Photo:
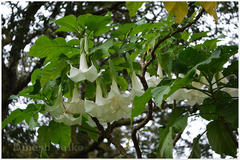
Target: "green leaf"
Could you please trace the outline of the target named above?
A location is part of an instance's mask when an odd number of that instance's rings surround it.
[[[205,119],[208,120],[217,120],[218,118],[218,116],[216,110],[216,106],[213,102],[212,99],[208,99],[210,98],[206,99],[205,99],[203,103],[200,107],[200,116]]]
[[[128,87],[128,83],[125,78],[124,78],[121,76],[117,76],[117,85],[118,83],[122,91],[126,91]]]
[[[33,117],[28,117],[30,118],[26,119],[26,123],[28,124],[30,130],[32,130],[40,125],[38,124],[37,120]]]
[[[231,63],[227,68],[223,70],[223,75],[226,76],[233,74],[236,74],[234,75],[238,76],[238,59],[234,59]]]
[[[190,42],[197,40],[203,37],[206,37],[209,31],[204,32],[194,33],[193,33],[190,39]]]
[[[141,114],[145,109],[146,108],[146,104],[152,97],[151,92],[151,88],[148,88],[143,95],[139,96],[135,96],[134,99],[132,111],[131,115],[131,119],[132,119],[137,116]]]
[[[192,151],[189,157],[187,158],[201,158],[201,154],[200,149],[199,141],[201,137],[201,135],[199,135],[193,139],[193,146]]]
[[[28,86],[28,87],[19,92],[18,96],[22,96],[32,98],[34,100],[43,100],[44,98],[40,93],[34,94],[32,94],[34,90],[34,86]]]
[[[228,76],[229,82],[225,85],[224,86],[232,88],[238,88],[238,59],[234,59],[228,67],[223,70],[223,73],[224,77]]]
[[[5,128],[6,125],[10,123],[16,124],[20,123],[25,120],[29,126],[29,127],[31,130],[36,127],[38,126],[37,120],[38,122],[38,117],[36,117],[36,116],[41,109],[44,105],[40,104],[29,104],[25,110],[17,109],[12,112],[11,113],[2,123],[2,128]]]
[[[35,43],[30,49],[30,51],[28,55],[30,56],[42,58],[47,57],[47,59],[45,62],[45,63],[50,60],[52,59],[56,59],[60,54],[64,54],[70,57],[74,55],[70,53],[77,53],[75,52],[79,50],[78,49],[72,46],[68,45],[67,44],[64,38],[60,37],[51,40],[46,36],[40,36]]]
[[[33,87],[34,87],[33,90],[28,94],[34,94],[32,95],[37,94],[39,93],[41,88],[40,81],[41,80],[37,79],[34,84]]]
[[[217,120],[210,122],[207,126],[207,135],[209,143],[214,151],[219,154],[224,154],[236,157],[237,149],[238,145],[234,143],[233,138],[235,138],[236,137],[232,137],[231,134],[233,135],[233,133],[230,134],[229,132],[222,121],[218,120]],[[236,139],[235,140],[236,142]]]
[[[237,129],[238,127],[238,112],[239,114],[238,109],[238,100],[235,100],[231,101],[228,105],[224,105],[221,109],[222,110],[218,110],[218,113],[230,124],[233,129]]]
[[[161,132],[160,133],[160,137],[159,135],[160,139],[159,144],[158,157],[161,158],[172,158],[173,146],[173,141],[172,134],[173,136],[173,131],[172,127],[168,127],[166,128]]]
[[[121,40],[124,39],[127,34],[132,31],[132,29],[137,25],[132,23],[131,23],[128,23],[121,25],[117,31],[118,32],[113,32],[111,33],[111,37],[116,38],[114,37],[121,39]]]
[[[164,5],[167,10],[169,14],[171,13],[175,15],[176,16],[175,20],[179,25],[183,20],[186,15],[187,15],[188,11],[188,4],[185,2],[164,2]]]
[[[202,45],[206,48],[203,48],[209,51],[214,50],[217,46],[217,42],[221,41],[217,39],[212,39],[210,40],[206,40]]]
[[[2,128],[5,128],[7,124],[11,123],[16,119],[19,117],[22,117],[20,118],[24,119],[22,115],[22,111],[19,109],[17,109],[12,112],[11,113],[5,120],[4,118],[4,121],[2,123]]]
[[[215,75],[214,74],[217,72],[221,71],[223,67],[223,66],[227,61],[228,63],[229,58],[233,55],[237,53],[238,49],[238,47],[236,46],[219,46],[211,55],[209,58],[195,66],[195,68],[198,68],[199,70],[209,74]]]
[[[42,104],[29,104],[25,110],[24,109],[23,113],[25,116],[25,120],[28,125],[30,129],[30,130],[34,129],[34,128],[39,126],[38,121],[38,114],[42,108],[45,106]]]
[[[38,141],[42,148],[43,147],[49,146],[50,141],[51,142],[55,144],[59,144],[61,149],[65,151],[66,151],[69,146],[71,142],[71,130],[69,126],[65,125],[62,123],[57,123],[53,121],[52,120],[49,124],[49,126],[41,126],[38,130]]]
[[[109,48],[113,46],[113,39],[110,39],[108,40],[99,46],[94,48],[89,52],[92,53],[93,53],[97,51],[97,50],[101,50],[102,51],[104,55],[109,56],[110,55],[108,49],[109,51]]]
[[[51,80],[55,80],[60,74],[61,76],[62,71],[69,65],[65,62],[67,61],[57,59],[53,61],[43,68],[41,72],[41,78],[40,80],[42,89],[46,84],[47,82]]]
[[[35,69],[31,76],[31,81],[33,85],[37,79],[40,79],[41,69],[37,68],[39,69]]]
[[[152,90],[152,95],[157,104],[158,107],[161,107],[162,101],[165,99],[163,98],[167,98],[166,95],[168,95],[170,91],[171,91],[170,86],[159,86],[161,87],[157,87]]]
[[[209,57],[206,53],[203,52],[198,50],[191,47],[188,47],[188,48],[181,52],[175,57],[177,57],[177,61],[178,61],[183,64],[187,66],[189,69],[193,67],[199,63],[205,60]]]
[[[191,34],[192,33],[190,33],[185,30],[184,30],[181,35],[181,38],[185,41],[187,41],[189,37]]]
[[[132,17],[136,15],[137,10],[141,7],[144,2],[126,2],[126,6],[129,12],[129,16]]]
[[[106,33],[111,27],[106,25],[112,21],[112,20],[110,16],[98,16],[90,14],[86,14],[84,15],[80,15],[78,18],[78,23],[82,29],[86,29],[85,28],[90,32],[94,32],[92,33],[96,36],[100,36],[102,34]]]
[[[203,104],[205,105],[201,105],[200,108],[200,116],[205,119],[208,120],[216,120],[218,117],[216,111],[216,106],[213,104]]]
[[[90,99],[91,99],[95,97],[96,89],[95,85],[93,83],[89,82],[88,81],[86,88],[85,94],[85,98]]]
[[[152,90],[151,92],[154,99],[158,107],[161,107],[162,101],[166,99],[176,91],[184,86],[189,84],[192,80],[193,75],[195,72],[195,70],[193,69],[186,74],[184,78],[178,78],[176,79],[171,83],[167,85],[160,85],[160,86],[153,89]]]
[[[238,100],[232,100],[231,96],[227,93],[222,91],[216,91],[214,93],[216,100],[216,106],[217,104],[216,112],[217,112],[219,116],[222,116],[229,124],[230,122],[231,127],[234,127],[232,128],[237,129],[238,127]]]
[[[168,75],[170,75],[173,68],[172,69],[173,57],[170,55],[172,54],[166,53],[162,54],[159,55],[161,67],[166,71]]]
[[[66,16],[55,21],[56,24],[61,26],[60,28],[55,31],[57,32],[61,32],[59,31],[68,32],[72,32],[79,33],[77,24],[77,20],[75,16],[73,15],[69,15],[67,16]]]
[[[189,114],[182,114],[186,111],[185,110],[181,108],[177,108],[175,109],[174,109],[170,116],[170,118],[169,118],[167,126],[172,127],[174,128],[177,133],[183,132],[187,125],[188,115]]]

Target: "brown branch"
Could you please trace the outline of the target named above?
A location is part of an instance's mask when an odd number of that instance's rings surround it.
[[[143,85],[145,91],[146,91],[148,87],[147,83],[145,79],[145,73],[147,68],[150,64],[155,58],[155,52],[156,50],[162,42],[163,42],[177,33],[183,32],[185,29],[189,27],[193,24],[200,18],[204,11],[205,10],[201,10],[200,12],[194,20],[181,28],[179,28],[173,32],[170,33],[166,36],[158,40],[153,49],[151,52],[151,59],[150,59],[144,64],[142,64],[142,72],[140,76],[139,77]],[[137,137],[136,135],[138,130],[145,126],[149,121],[151,118],[152,120],[152,106],[153,102],[151,99],[148,103],[148,112],[146,118],[141,122],[137,125],[132,128],[132,134],[131,134],[135,149],[136,149],[137,155],[138,158],[142,158],[141,151],[138,142]],[[146,53],[145,53],[143,57],[145,60]]]
[[[173,142],[173,146],[175,146],[178,140],[180,139],[183,132],[179,132],[181,133],[178,133]]]
[[[138,130],[145,126],[148,123],[151,118],[152,120],[152,103],[153,103],[151,99],[148,103],[148,112],[146,118],[137,125],[132,128],[132,134],[131,132],[132,140],[134,144],[135,150],[136,148],[137,156],[138,158],[142,158],[141,151],[139,147],[139,146],[136,134]]]
[[[121,144],[114,139],[113,138],[111,135],[112,128],[111,130],[111,125],[108,125],[108,127],[105,132],[104,128],[100,123],[96,117],[91,117],[93,121],[94,121],[97,126],[98,130],[99,129],[101,136],[103,136],[103,137],[108,139],[108,141],[112,143],[119,151],[122,155],[129,158],[130,156],[127,154],[125,149],[123,148]]]
[[[198,21],[199,19],[202,15],[204,12],[203,8],[193,21],[187,24],[181,28],[176,29],[175,31],[170,33],[164,37],[158,40],[153,49],[151,52],[151,56],[152,56],[146,63],[143,68],[142,73],[142,75],[140,76],[144,77],[145,75],[146,70],[147,68],[150,64],[155,58],[155,52],[157,48],[158,48],[160,44],[169,38],[178,33],[182,32],[193,24],[196,23],[197,19]]]
[[[130,125],[131,124],[131,120],[129,118],[127,119],[123,119],[116,121],[111,124],[111,129],[113,130],[115,128],[120,127],[124,125]],[[133,124],[140,123],[142,121],[143,121],[144,118],[143,118],[136,120],[132,122]]]

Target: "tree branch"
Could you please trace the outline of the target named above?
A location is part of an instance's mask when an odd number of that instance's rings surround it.
[[[148,87],[147,83],[145,79],[145,73],[147,69],[147,68],[150,64],[155,58],[155,52],[156,50],[162,42],[163,42],[177,33],[182,32],[187,28],[191,26],[193,24],[200,18],[204,11],[205,10],[201,10],[200,12],[194,20],[181,28],[179,28],[173,32],[170,33],[166,36],[158,40],[153,49],[151,52],[151,56],[153,56],[147,62],[142,64],[142,72],[140,76],[139,77],[143,85],[145,91],[146,91]],[[138,142],[136,134],[138,130],[145,126],[149,121],[151,118],[152,120],[152,105],[153,101],[151,99],[148,103],[148,112],[146,118],[141,122],[137,125],[132,128],[132,139],[134,144],[135,150],[136,148],[137,156],[138,158],[142,158],[141,151]],[[145,60],[145,57],[147,54],[145,53],[143,57]]]
[[[193,24],[196,23],[197,19],[198,21],[199,19],[202,15],[204,12],[203,8],[193,21],[187,24],[181,28],[176,29],[175,31],[170,33],[164,37],[158,40],[153,49],[151,52],[151,56],[152,56],[146,63],[143,68],[142,73],[142,75],[140,76],[144,77],[145,75],[146,70],[147,68],[150,64],[155,58],[155,53],[156,49],[160,46],[160,44],[169,38],[178,33],[182,32]]]
[[[107,129],[105,130],[107,131],[105,131],[103,126],[100,123],[96,117],[91,117],[93,121],[94,121],[97,126],[98,130],[99,129],[101,136],[103,136],[103,137],[108,139],[108,141],[112,143],[119,151],[122,155],[129,158],[130,157],[126,152],[126,150],[122,147],[123,146],[119,143],[114,139],[113,138],[111,135],[111,130],[112,132],[111,125],[109,125]]]

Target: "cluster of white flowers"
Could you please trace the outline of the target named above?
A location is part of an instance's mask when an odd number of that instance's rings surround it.
[[[205,98],[206,98],[209,96],[198,90],[190,89],[179,89],[166,100],[171,103],[175,100],[178,102],[184,99],[186,104],[191,106],[197,104],[201,104]],[[202,76],[200,80],[200,82],[192,82],[192,86],[198,89],[204,89],[208,90],[208,89],[205,84],[208,84],[208,82],[205,77]],[[229,88],[225,87],[219,90],[226,92],[232,96],[233,97],[238,97],[238,89],[236,88]],[[226,77],[225,79],[223,75],[220,71],[217,76],[218,76],[219,82],[226,84],[228,83],[228,79]],[[211,83],[213,84],[212,89],[216,89],[217,87],[217,81],[215,77],[216,76],[214,76]],[[200,71],[197,70],[196,72],[199,76],[200,75]],[[180,77],[183,77],[183,75],[180,75]]]
[[[118,87],[115,78],[112,78],[112,82],[110,91],[106,97],[103,98],[101,86],[97,81],[96,90],[96,94],[95,101],[86,100],[88,99],[83,100],[79,97],[78,88],[79,87],[75,87],[74,89],[72,98],[68,100],[69,101],[64,103],[60,85],[58,95],[55,105],[51,106],[46,106],[46,110],[53,115],[55,121],[65,123],[63,124],[70,125],[81,124],[82,120],[82,115],[85,113],[98,118],[101,123],[105,123],[110,122],[124,118],[130,118],[131,114],[131,108],[134,96],[140,96],[144,93],[143,86],[139,78],[137,77],[135,72],[133,71],[131,75],[132,88],[129,94],[121,92]],[[82,53],[80,55],[80,61],[79,68],[75,68],[70,63],[70,74],[67,76],[76,83],[81,81],[86,80],[93,82],[101,75],[102,69],[99,74],[92,62],[91,68],[87,66],[86,56],[87,50],[86,46],[87,42],[85,37],[85,45],[82,49]],[[178,90],[167,99],[167,102],[173,103],[174,100],[178,101],[185,100],[185,103],[189,105],[193,105],[197,103],[200,105],[207,96],[207,95],[200,91],[193,89],[185,89],[183,88]],[[159,84],[163,77],[162,69],[160,63],[158,63],[157,76],[152,76],[147,72],[145,73],[145,77],[148,87],[155,87]],[[203,76],[200,81],[203,83],[196,82],[192,82],[192,86],[198,89],[206,89],[207,81]],[[230,94],[231,96],[236,97],[238,96],[238,89],[228,88],[224,88],[220,89]],[[227,79],[223,77],[222,73],[219,73],[218,78],[223,83],[228,83]],[[217,88],[216,78],[213,78],[212,83],[214,83],[213,88]],[[200,76],[200,71],[195,72]],[[180,75],[180,77],[184,78],[184,75]],[[81,41],[80,46],[81,48],[82,46]]]
[[[112,82],[111,89],[106,98],[102,97],[102,91],[101,87],[97,82],[96,93],[96,97],[95,102],[86,99],[84,100],[80,99],[77,86],[74,89],[72,98],[70,102],[64,102],[62,98],[61,86],[59,87],[59,91],[57,99],[55,105],[46,107],[46,110],[53,115],[55,121],[65,123],[63,124],[70,125],[81,124],[82,118],[82,113],[87,113],[90,115],[98,118],[100,122],[104,123],[109,122],[123,118],[130,118],[131,114],[131,110],[130,105],[135,95],[141,96],[144,93],[142,85],[138,77],[133,73],[131,78],[133,86],[132,92],[130,94],[122,93],[120,91],[115,80],[113,78]],[[73,114],[80,114],[76,119]]]
[[[87,113],[92,116],[97,117],[101,123],[110,122],[124,118],[130,118],[131,114],[131,110],[130,106],[135,95],[139,96],[144,93],[142,83],[141,85],[140,79],[136,75],[134,71],[131,76],[132,84],[132,89],[130,94],[125,93],[121,93],[114,78],[113,78],[112,82],[111,89],[106,98],[102,97],[102,91],[101,87],[97,82],[96,93],[96,97],[95,102],[87,99],[83,100],[79,98],[78,88],[76,86],[74,89],[72,98],[70,102],[63,102],[62,96],[61,87],[59,87],[59,91],[57,99],[55,105],[46,107],[46,110],[53,115],[54,119],[58,122],[62,122],[67,125],[81,124],[82,120],[82,114]],[[91,67],[88,67],[86,59],[86,49],[85,47],[80,55],[80,61],[79,68],[75,68],[70,63],[70,72],[68,76],[70,79],[76,83],[81,81],[86,80],[93,82],[97,79],[97,77],[101,75],[102,69],[99,74],[92,62]],[[79,116],[75,118],[72,114],[79,114]],[[81,43],[80,42],[80,47],[83,47]]]
[[[86,99],[84,104],[86,112],[93,116],[98,118],[101,122],[109,122],[123,118],[129,118],[131,113],[131,109],[129,106],[131,102],[131,96],[127,94],[121,94],[115,80],[112,80],[111,90],[108,94],[107,98],[102,97],[102,91],[100,86],[98,83],[97,85],[95,102],[87,100]]]

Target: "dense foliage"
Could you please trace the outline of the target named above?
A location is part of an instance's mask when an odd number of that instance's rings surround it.
[[[206,33],[190,33],[185,30],[193,24],[202,16],[204,9],[217,20],[216,13],[213,11],[217,3],[195,3],[200,8],[192,16],[184,19],[187,14],[187,3],[181,2],[164,4],[170,14],[156,23],[148,23],[143,19],[135,23],[129,23],[121,25],[112,23],[111,12],[104,16],[98,16],[90,14],[81,15],[77,17],[73,15],[66,16],[55,21],[60,27],[55,32],[64,32],[68,34],[67,38],[58,37],[53,39],[46,36],[40,36],[30,50],[29,56],[44,59],[44,67],[34,70],[31,76],[31,84],[17,95],[31,98],[35,103],[30,103],[25,110],[16,109],[2,123],[3,128],[9,123],[17,124],[25,120],[31,130],[38,127],[38,141],[41,147],[41,157],[47,156],[46,149],[51,143],[58,144],[62,150],[66,151],[71,142],[71,126],[75,125],[85,132],[96,142],[100,139],[105,138],[116,147],[125,158],[130,156],[122,146],[111,134],[115,127],[128,123],[132,125],[131,137],[138,157],[142,157],[137,132],[151,120],[153,120],[152,113],[156,108],[159,112],[166,107],[172,108],[172,112],[166,126],[159,127],[159,143],[153,151],[161,158],[171,158],[174,144],[178,136],[186,129],[188,117],[197,114],[209,121],[205,131],[195,138],[190,158],[201,158],[200,148],[198,142],[201,136],[206,133],[210,146],[217,153],[236,157],[238,145],[236,139],[238,124],[238,60],[234,59],[226,68],[225,66],[238,52],[238,46],[217,45],[221,37],[207,40],[197,45],[191,42],[206,35]],[[39,126],[38,121],[39,114],[50,114],[52,119],[47,126]],[[126,5],[130,11],[130,16],[134,16],[141,3],[130,3]],[[103,34],[108,35],[108,39],[97,45],[94,40]],[[144,119],[140,120],[136,118],[146,112]],[[176,28],[176,22],[180,24],[184,21],[185,25],[180,25]],[[177,103],[183,104],[180,108]],[[184,12],[176,14],[179,10]]]

